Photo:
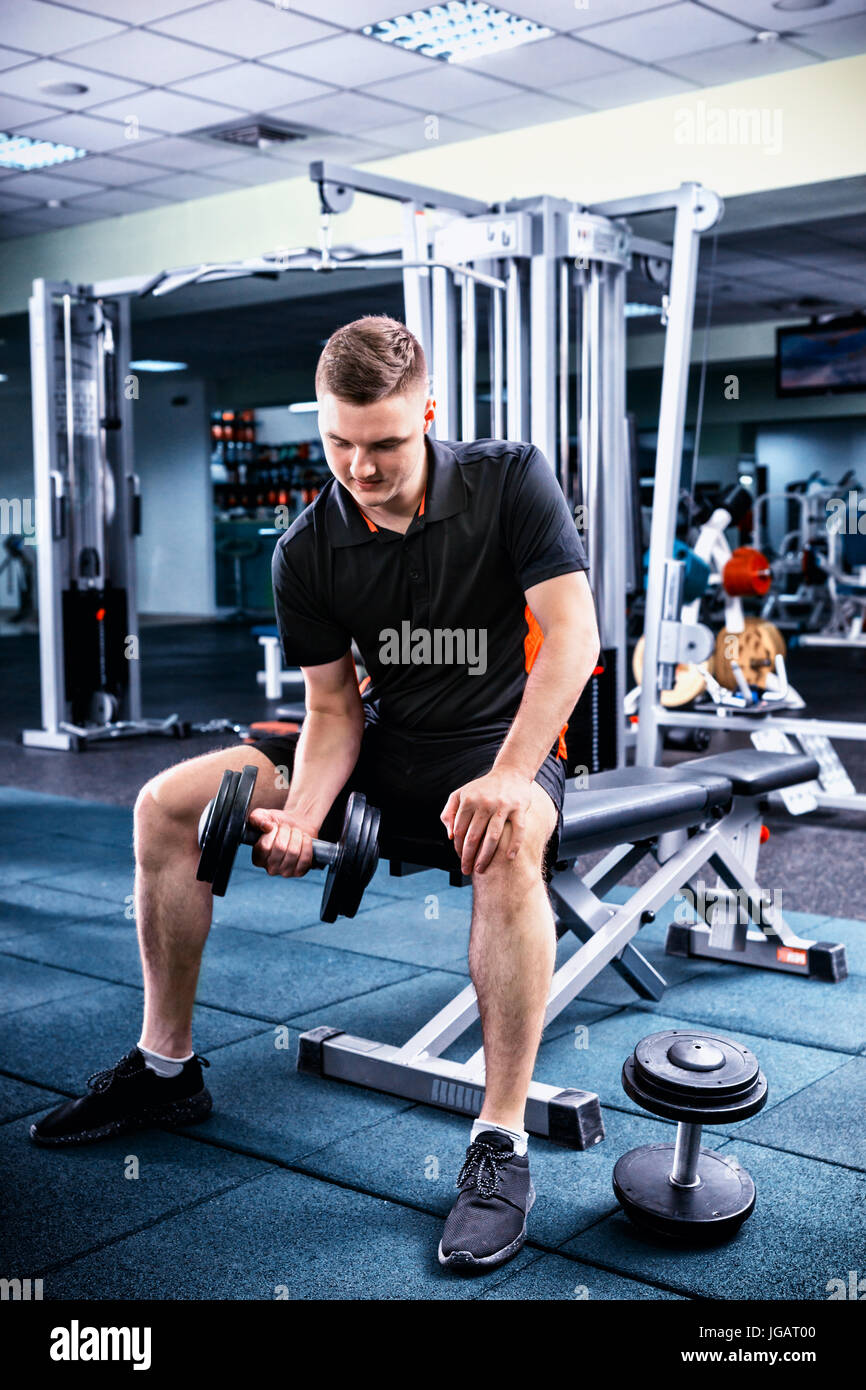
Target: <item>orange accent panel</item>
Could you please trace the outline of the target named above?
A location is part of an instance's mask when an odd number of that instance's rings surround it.
[[[524,615],[527,625],[527,633],[524,640],[525,666],[526,672],[530,672],[544,640],[542,630],[527,604]],[[557,756],[564,760],[567,756],[565,737],[568,727],[567,722],[560,731],[557,752]]]

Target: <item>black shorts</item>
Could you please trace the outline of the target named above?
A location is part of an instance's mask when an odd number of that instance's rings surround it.
[[[431,843],[442,857],[441,867],[459,868],[457,854],[439,817],[452,791],[490,771],[510,726],[506,723],[458,734],[401,734],[374,722],[366,723],[360,753],[355,768],[328,813],[319,831],[321,839],[338,839],[349,791],[359,790],[381,811],[380,842],[383,858],[391,857],[388,848],[396,842],[417,841]],[[551,798],[557,811],[557,824],[546,847],[543,877],[549,883],[558,855],[565,787],[565,765],[552,751],[541,766],[535,779]],[[263,739],[254,746],[291,777],[298,734]]]

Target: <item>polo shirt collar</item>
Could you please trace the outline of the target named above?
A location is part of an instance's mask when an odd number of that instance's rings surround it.
[[[423,523],[427,524],[444,519],[465,510],[468,504],[466,485],[455,453],[447,444],[427,437],[428,476],[424,502]],[[338,548],[362,544],[374,539],[376,533],[371,530],[351,494],[334,478],[327,501],[326,512],[327,535],[331,545]]]

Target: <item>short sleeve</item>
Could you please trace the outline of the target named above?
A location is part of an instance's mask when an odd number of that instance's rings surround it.
[[[344,627],[334,620],[322,595],[316,592],[315,569],[310,553],[304,564],[304,532],[296,538],[281,540],[275,548],[272,564],[272,575],[278,633],[284,662],[288,666],[315,666],[338,660],[351,649],[351,637]]]
[[[535,446],[529,446],[512,464],[504,481],[501,515],[503,541],[512,559],[516,575],[524,591],[539,583],[566,573],[589,570],[586,553],[571,513],[550,464]]]

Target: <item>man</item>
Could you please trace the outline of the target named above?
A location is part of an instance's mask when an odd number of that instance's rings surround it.
[[[531,445],[494,441],[447,445],[427,438],[435,413],[422,346],[400,322],[370,316],[339,329],[324,347],[316,377],[320,432],[333,479],[280,539],[272,563],[276,610],[285,661],[304,669],[307,714],[300,735],[212,753],[173,767],[144,786],[135,807],[136,911],[145,986],[144,1022],[140,1042],[117,1066],[97,1075],[87,1096],[59,1107],[30,1130],[37,1143],[63,1145],[90,1141],[145,1123],[186,1123],[206,1117],[212,1104],[192,1047],[191,1021],[200,961],[211,918],[211,890],[195,881],[197,820],[227,767],[259,766],[250,821],[262,832],[252,858],[271,875],[302,876],[311,866],[313,837],[337,835],[349,787],[360,787],[382,812],[381,834],[448,840],[474,887],[469,963],[480,1005],[487,1084],[438,1254],[444,1265],[490,1268],[513,1256],[525,1240],[527,1213],[534,1199],[523,1119],[554,962],[556,932],[545,886],[557,853],[564,780],[560,734],[596,662],[599,644],[583,549],[551,467]],[[362,700],[351,654],[354,639],[373,684]]]

